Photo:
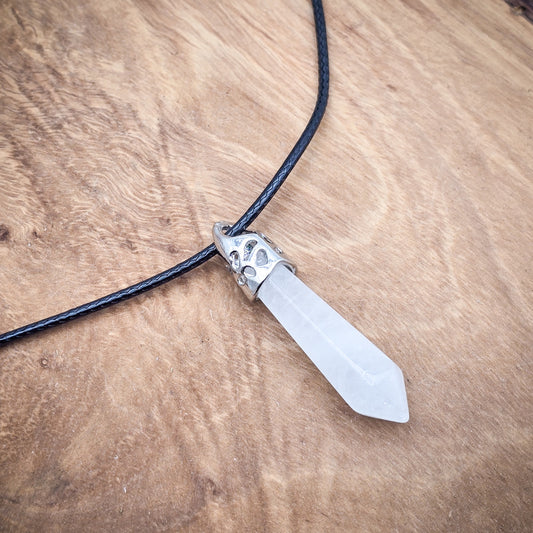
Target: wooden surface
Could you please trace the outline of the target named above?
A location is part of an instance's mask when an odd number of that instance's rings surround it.
[[[326,0],[332,80],[330,106],[317,136],[287,183],[255,225],[291,251],[302,278],[400,365],[406,377],[412,420],[403,426],[355,415],[260,304],[248,304],[217,259],[180,280],[120,306],[0,349],[0,530],[5,531],[421,531],[530,531],[533,526],[531,359],[533,352],[533,27],[500,0],[470,2]],[[316,59],[311,7],[305,0],[139,2],[6,0],[0,6],[0,329],[4,331],[63,310],[166,269],[210,242],[212,222],[236,219],[270,179],[300,133],[314,105]]]

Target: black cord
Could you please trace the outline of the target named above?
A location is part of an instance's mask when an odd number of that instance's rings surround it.
[[[318,128],[325,111],[327,103],[329,86],[329,66],[326,27],[321,0],[312,0],[317,43],[319,83],[316,104],[311,117],[300,137],[283,163],[270,182],[259,196],[249,208],[227,233],[232,236],[241,232],[253,222],[277,192],[304,152]],[[0,345],[13,341],[22,337],[69,321],[131,298],[174,279],[201,265],[218,253],[213,243],[204,249],[182,262],[169,269],[143,281],[98,299],[50,317],[13,330],[0,335]]]

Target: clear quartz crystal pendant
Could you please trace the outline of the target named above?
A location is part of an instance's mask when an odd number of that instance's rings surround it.
[[[234,237],[226,236],[225,231],[232,226],[224,221],[215,224],[213,230],[214,242],[219,252],[227,262],[237,282],[249,299],[259,298],[298,344],[352,409],[363,415],[395,422],[407,422],[409,418],[407,399],[402,371],[396,364],[301,281],[295,274],[296,268],[279,247],[275,246],[270,239],[261,233],[248,231]]]

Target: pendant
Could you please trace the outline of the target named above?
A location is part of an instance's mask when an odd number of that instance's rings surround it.
[[[219,252],[226,261],[238,284],[250,300],[260,299],[352,409],[362,415],[401,423],[409,421],[409,413],[403,375],[401,369],[388,357],[308,287],[295,275],[296,267],[270,239],[260,232],[247,231],[231,238],[224,233],[232,226],[225,222],[217,222],[213,229],[214,242]]]

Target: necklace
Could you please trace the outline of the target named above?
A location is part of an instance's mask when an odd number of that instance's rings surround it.
[[[326,109],[329,86],[329,66],[326,27],[321,0],[312,0],[318,55],[318,92],[314,110],[304,130],[284,162],[263,191],[236,223],[218,222],[213,227],[214,242],[189,258],[167,270],[131,286],[69,310],[0,335],[0,346],[36,332],[44,330],[105,308],[140,294],[172,280],[196,268],[219,253],[226,261],[238,284],[250,299],[260,299],[302,348],[349,405],[360,414],[398,422],[406,422],[409,416],[402,372],[397,365],[330,307],[296,277],[294,263],[264,234],[246,230],[274,196],[297,163],[317,130]]]

